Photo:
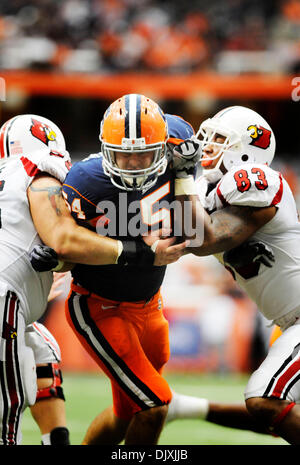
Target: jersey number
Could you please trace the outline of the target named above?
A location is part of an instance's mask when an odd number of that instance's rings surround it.
[[[81,208],[81,199],[79,198],[74,198],[71,205],[68,202],[68,198],[67,194],[63,191],[62,190],[62,194],[66,204],[70,212],[73,212],[77,214],[77,218],[80,219],[86,219],[85,213],[84,212]]]
[[[149,226],[153,226],[162,222],[162,227],[170,230],[171,224],[171,215],[170,211],[166,208],[161,208],[156,211],[155,212],[154,205],[170,192],[170,182],[168,182],[160,187],[150,194],[140,200],[141,214],[143,223]],[[66,193],[62,190],[62,194],[65,200],[66,204],[68,208],[71,212],[76,213],[78,219],[86,220],[85,212],[82,210],[80,198],[74,198],[71,205],[68,202],[68,197]],[[107,221],[109,221],[106,217],[102,217]]]
[[[244,192],[249,190],[251,186],[251,182],[248,176],[248,172],[246,171],[247,170],[241,169],[234,174],[234,178],[236,182],[237,186],[237,188],[240,192]],[[262,169],[253,167],[251,170],[251,173],[256,174],[258,179],[259,180],[255,181],[255,185],[258,190],[264,190],[268,187],[268,183],[266,179],[264,171]]]
[[[163,185],[150,194],[145,197],[141,199],[140,203],[141,207],[141,212],[143,223],[149,226],[152,226],[161,222],[162,222],[162,227],[168,229],[171,227],[171,215],[170,211],[166,208],[162,208],[155,212],[154,211],[154,204],[155,204],[170,192],[170,182]]]

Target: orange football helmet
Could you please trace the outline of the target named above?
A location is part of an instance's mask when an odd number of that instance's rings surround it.
[[[139,190],[147,190],[155,184],[158,177],[164,173],[167,165],[166,148],[166,142],[168,138],[168,133],[167,124],[164,113],[156,103],[143,95],[137,94],[128,94],[120,98],[111,104],[105,113],[101,123],[100,140],[102,144],[103,164],[104,172],[110,177],[113,184],[122,189],[128,191]],[[144,153],[150,151],[154,152],[152,163],[148,168],[132,170],[119,168],[115,160],[115,152],[132,153]]]

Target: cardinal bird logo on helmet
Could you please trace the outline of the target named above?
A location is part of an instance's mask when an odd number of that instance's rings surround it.
[[[56,139],[56,134],[48,125],[37,120],[32,118],[32,125],[30,128],[32,135],[41,141],[45,144],[48,145],[50,141],[55,141]]]
[[[250,125],[246,130],[251,131],[250,136],[252,140],[251,139],[250,145],[252,145],[263,149],[267,149],[270,145],[271,133],[271,131],[261,126],[254,125]]]

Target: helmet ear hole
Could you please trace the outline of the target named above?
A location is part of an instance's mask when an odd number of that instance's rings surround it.
[[[248,161],[249,157],[247,154],[243,154],[241,158],[243,162],[244,162]]]

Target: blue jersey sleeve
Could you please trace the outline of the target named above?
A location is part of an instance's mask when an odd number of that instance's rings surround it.
[[[168,142],[176,144],[176,145],[182,142],[183,140],[191,138],[195,133],[193,128],[190,123],[189,123],[179,116],[169,114],[165,114],[166,120],[168,125],[168,129],[169,137]]]
[[[172,147],[181,144],[185,140],[190,138],[196,134],[192,126],[192,125],[179,116],[169,114],[165,114],[166,120],[168,125],[168,129],[169,137],[167,142]],[[197,169],[196,166],[193,175],[196,179]],[[172,149],[170,149],[170,150],[172,154]]]
[[[97,158],[76,163],[71,169],[67,176],[63,185],[63,195],[70,211],[75,220],[80,223],[84,223],[86,226],[95,227],[98,220],[103,216],[104,212],[98,207],[98,203],[105,197],[105,192],[107,192],[107,183],[110,188],[110,182],[103,173],[102,168],[102,163],[100,158]]]

